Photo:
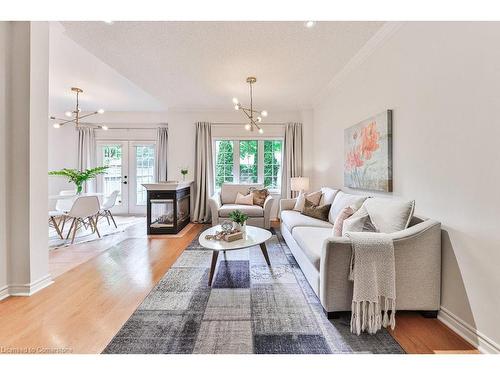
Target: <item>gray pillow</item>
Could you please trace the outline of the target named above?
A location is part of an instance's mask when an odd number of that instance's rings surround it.
[[[347,219],[343,221],[342,236],[344,236],[348,232],[379,232],[371,220],[370,216],[367,214],[355,216],[354,215]]]

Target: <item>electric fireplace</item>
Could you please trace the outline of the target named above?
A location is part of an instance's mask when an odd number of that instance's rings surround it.
[[[159,183],[157,184],[144,184],[147,190],[147,234],[175,234],[181,231],[190,221],[190,183]]]

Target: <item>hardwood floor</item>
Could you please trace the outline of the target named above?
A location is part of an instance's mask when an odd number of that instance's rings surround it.
[[[100,353],[149,292],[201,229],[202,225],[195,225],[188,229],[183,237],[146,236],[144,225],[136,225],[115,236],[113,245],[109,249],[111,239],[93,242],[97,256],[56,278],[54,284],[30,297],[10,297],[0,302],[0,347],[22,351],[29,348],[38,351],[40,347],[46,352],[91,353]],[[436,319],[426,319],[415,313],[398,313],[396,330],[391,333],[407,353],[478,353],[475,349]],[[88,244],[81,244],[66,248],[69,251]]]

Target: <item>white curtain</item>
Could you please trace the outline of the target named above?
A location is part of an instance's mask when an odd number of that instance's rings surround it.
[[[210,222],[210,211],[208,205],[208,200],[213,192],[213,170],[211,124],[207,122],[198,122],[196,125],[195,162],[195,172],[194,201],[193,222],[204,223]]]
[[[282,170],[282,197],[287,198],[295,197],[296,193],[292,193],[290,187],[290,179],[293,177],[298,177],[302,175],[303,144],[302,125],[301,123],[288,123],[285,128],[284,149],[284,160]]]
[[[93,128],[82,127],[78,129],[78,169],[82,171],[83,170],[96,167],[96,149],[95,132]],[[84,186],[84,192],[96,192],[96,179],[91,180],[86,182]]]
[[[156,145],[156,181],[167,181],[167,161],[168,139],[168,126],[164,126],[157,129]]]

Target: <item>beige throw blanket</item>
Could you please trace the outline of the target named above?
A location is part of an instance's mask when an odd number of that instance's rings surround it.
[[[389,235],[381,233],[363,232],[350,232],[346,234],[352,241],[352,252],[349,279],[354,282],[351,321],[351,332],[359,335],[364,331],[373,334],[384,327],[390,326],[393,330],[395,326],[396,296],[395,283],[395,261],[393,241]]]

